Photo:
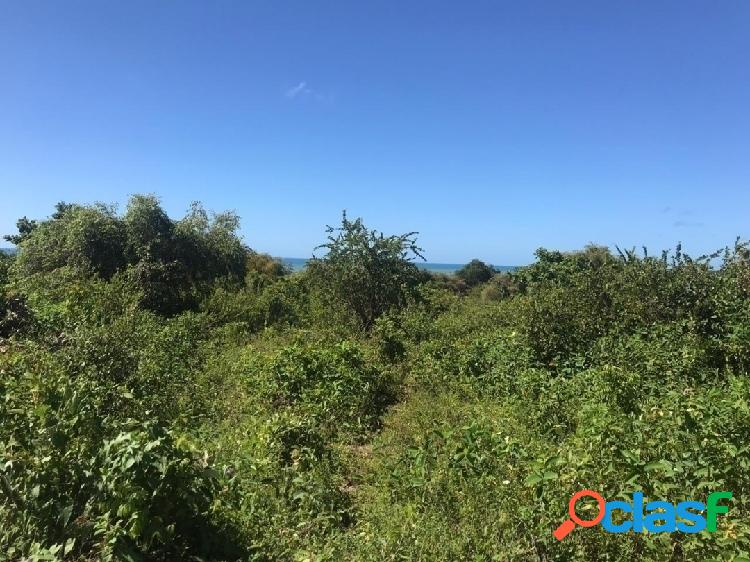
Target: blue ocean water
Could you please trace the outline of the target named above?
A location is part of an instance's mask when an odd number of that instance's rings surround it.
[[[424,262],[415,262],[417,266],[421,269],[436,273],[453,274],[465,264],[436,263]],[[304,268],[308,260],[307,258],[280,258],[283,263],[288,266],[294,271],[298,271]],[[493,266],[499,271],[514,271],[518,266]],[[16,250],[13,248],[0,248],[0,252],[11,254],[15,254]]]
[[[421,269],[437,273],[452,274],[465,265],[466,264],[433,263],[427,262],[415,262],[417,266]],[[283,263],[288,266],[294,271],[298,271],[304,268],[308,260],[304,258],[280,258]],[[493,266],[500,271],[512,271],[518,268],[515,266]]]

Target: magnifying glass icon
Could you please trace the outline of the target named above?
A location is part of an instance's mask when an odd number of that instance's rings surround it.
[[[578,525],[584,527],[592,527],[600,523],[604,516],[606,504],[604,498],[596,492],[591,490],[582,490],[573,495],[569,503],[569,519],[566,520],[552,533],[559,542],[565,537]],[[598,505],[598,514],[593,520],[583,520],[578,517],[575,511],[575,506],[578,500],[583,497],[590,497],[596,500]]]

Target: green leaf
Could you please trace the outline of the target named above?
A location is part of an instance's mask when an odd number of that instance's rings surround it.
[[[543,480],[543,476],[538,474],[539,473],[534,473],[526,477],[525,482],[526,484],[532,486],[530,485],[535,485],[539,483]]]

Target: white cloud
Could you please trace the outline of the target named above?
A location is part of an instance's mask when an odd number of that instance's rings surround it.
[[[285,92],[285,96],[289,99],[293,99],[301,96],[305,96],[313,93],[312,89],[308,88],[306,81],[301,81],[300,83],[290,88]]]
[[[302,81],[297,84],[288,88],[284,92],[284,97],[289,100],[309,100],[315,103],[327,105],[333,105],[335,102],[335,96],[329,92],[322,92],[311,87],[310,87],[306,81]]]

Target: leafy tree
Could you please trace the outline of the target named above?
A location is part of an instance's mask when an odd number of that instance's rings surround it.
[[[4,239],[15,245],[17,245],[26,240],[37,225],[36,221],[30,220],[25,216],[16,221],[16,227],[19,233],[15,235],[5,235]]]
[[[289,275],[292,270],[278,259],[274,258],[267,254],[256,252],[251,250],[247,252],[246,263],[246,267],[247,271],[245,281],[245,285],[250,288],[257,290],[261,289],[284,277]]]
[[[233,212],[216,213],[210,216],[200,203],[195,202],[185,217],[174,224],[174,233],[175,257],[186,269],[191,282],[209,282],[221,278],[227,278],[239,283],[245,276],[247,265],[246,260],[247,250],[235,232],[239,229],[239,217]]]
[[[375,230],[369,230],[360,218],[349,220],[344,211],[340,228],[327,226],[328,242],[315,248],[328,250],[323,258],[314,257],[308,265],[308,271],[314,285],[333,303],[341,303],[352,313],[363,328],[369,331],[378,317],[393,308],[403,307],[421,279],[419,271],[413,261],[416,257],[424,259],[415,239],[416,232],[389,236]]]
[[[60,219],[69,211],[74,209],[80,205],[67,203],[63,201],[61,201],[55,204],[55,212],[50,216],[54,219]]]
[[[470,288],[486,282],[490,280],[496,272],[494,268],[478,259],[472,259],[471,261],[456,272],[456,276],[465,281]]]
[[[136,195],[130,198],[123,220],[126,231],[126,249],[129,263],[134,263],[142,260],[167,262],[173,260],[174,250],[173,237],[174,225],[161,206],[157,198],[149,195]]]
[[[607,247],[593,244],[589,244],[579,251],[564,252],[542,248],[537,249],[535,253],[537,261],[529,266],[523,268],[513,275],[522,287],[532,287],[547,284],[551,284],[567,286],[574,283],[574,277],[596,272],[605,268],[616,268],[622,265],[611,253]]]
[[[15,265],[19,276],[26,277],[53,271],[63,267],[69,267],[84,276],[94,274],[107,279],[126,265],[124,253],[125,235],[120,221],[112,207],[98,204],[90,206],[78,206],[70,208],[59,217],[37,223],[29,235],[19,243],[19,252]]]
[[[29,220],[27,217],[22,217],[16,221],[16,227],[18,230],[18,234],[6,234],[3,238],[12,244],[19,244],[28,238],[31,233],[36,227],[36,221]]]
[[[14,258],[0,251],[0,338],[7,337],[16,332],[29,322],[29,313],[23,296],[11,293],[6,288],[10,268]]]
[[[481,292],[481,299],[487,301],[498,301],[509,298],[520,292],[520,288],[515,278],[511,273],[506,272],[502,272],[494,275],[490,280],[483,288]]]
[[[14,258],[2,251],[0,251],[0,292],[4,285],[8,282],[8,278],[9,272],[12,262]]]
[[[106,280],[118,273],[125,273],[142,295],[141,303],[144,308],[170,315],[196,306],[199,296],[211,292],[210,284],[221,277],[239,285],[245,278],[247,250],[236,233],[240,219],[233,213],[221,213],[210,216],[198,203],[194,204],[185,218],[177,222],[169,218],[156,197],[149,195],[135,195],[130,200],[123,216],[118,215],[113,207],[100,204],[87,206],[59,202],[51,218],[37,223],[23,219],[19,222],[19,253],[14,268],[16,277],[26,283],[33,279],[43,284],[46,276],[64,268],[71,270],[74,276],[80,279],[96,276]]]

